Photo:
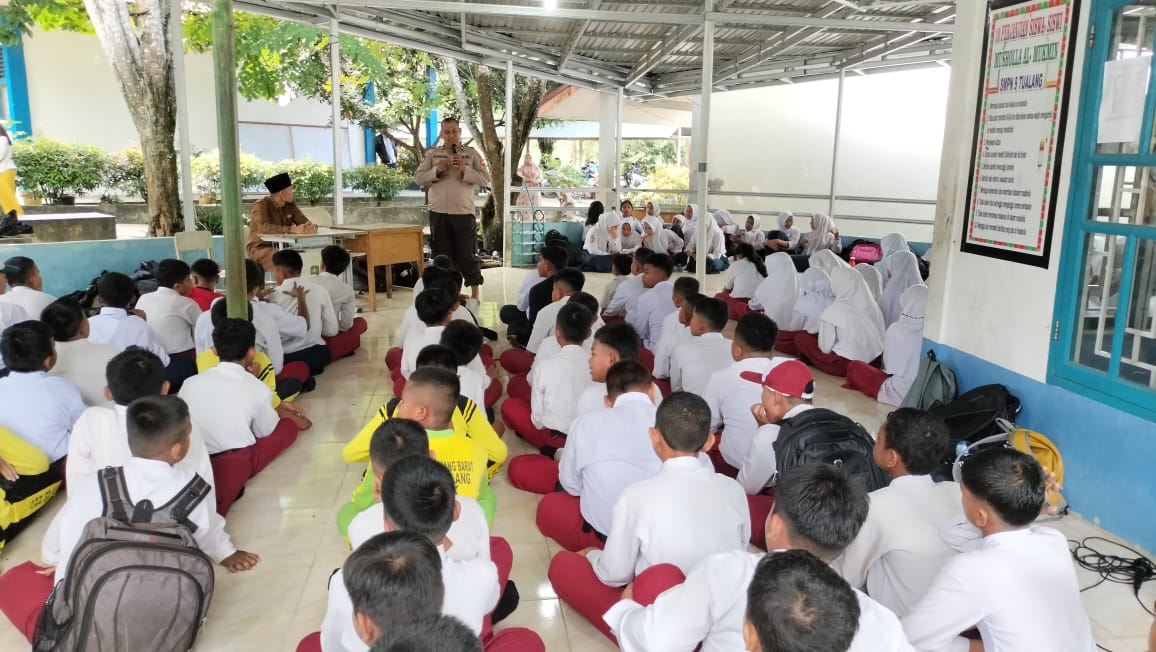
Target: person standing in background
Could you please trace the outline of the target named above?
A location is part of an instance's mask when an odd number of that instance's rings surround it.
[[[383,127],[376,136],[374,142],[374,148],[380,164],[396,169],[398,166],[398,159],[396,146],[388,135],[388,128]]]
[[[16,195],[16,167],[14,163],[12,141],[11,137],[5,128],[0,124],[0,210],[3,214],[0,224],[0,237],[29,234],[33,230],[28,224],[19,224],[18,217],[24,213]]]

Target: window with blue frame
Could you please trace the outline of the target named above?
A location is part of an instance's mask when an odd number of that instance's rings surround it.
[[[1156,142],[1153,125],[1156,108],[1156,77],[1151,64],[1156,43],[1156,0],[1111,0],[1094,3],[1084,72],[1076,149],[1070,191],[1049,373],[1056,382],[1102,401],[1149,418],[1156,418]]]

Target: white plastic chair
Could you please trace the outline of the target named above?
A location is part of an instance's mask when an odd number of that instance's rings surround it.
[[[185,231],[179,232],[174,235],[174,241],[176,258],[180,259],[185,251],[203,251],[207,252],[207,257],[213,260],[213,245],[212,234],[208,231],[199,230],[195,231]]]
[[[314,224],[319,227],[333,227],[333,222],[332,215],[329,210],[323,207],[306,207],[301,209],[302,213]]]

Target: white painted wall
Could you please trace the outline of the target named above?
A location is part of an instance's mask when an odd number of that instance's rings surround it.
[[[24,41],[34,135],[68,142],[92,144],[110,151],[139,145],[139,138],[130,118],[123,95],[95,36],[58,31],[45,32],[37,30]],[[195,149],[206,150],[217,148],[215,94],[211,56],[188,53],[185,58],[191,141]],[[330,116],[328,103],[298,98],[282,106],[275,102],[241,100],[238,107],[239,122],[316,127],[328,127]],[[354,127],[348,140],[349,159],[359,164],[363,159],[364,145],[360,129]],[[320,150],[317,160],[332,161],[332,146]]]

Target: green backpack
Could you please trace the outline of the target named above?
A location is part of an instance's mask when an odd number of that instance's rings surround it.
[[[934,350],[929,350],[920,365],[916,378],[900,406],[925,410],[938,405],[943,405],[954,399],[957,394],[957,387],[954,373],[944,365],[938,362]]]

